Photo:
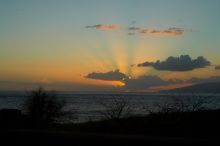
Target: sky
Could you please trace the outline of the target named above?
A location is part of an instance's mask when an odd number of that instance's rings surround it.
[[[187,86],[198,83],[220,79],[220,28],[219,30],[220,22],[219,16],[220,12],[220,0],[214,0],[113,0],[13,0],[0,0],[0,90],[25,90],[37,86],[44,86],[51,89],[73,91],[157,91],[161,90]]]

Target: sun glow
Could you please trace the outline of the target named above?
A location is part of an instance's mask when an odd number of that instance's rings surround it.
[[[121,81],[111,81],[116,85],[114,86],[120,87],[125,86],[125,83]]]

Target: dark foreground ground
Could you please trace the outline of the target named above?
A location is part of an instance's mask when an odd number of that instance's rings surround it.
[[[0,145],[48,145],[48,146],[53,145],[93,145],[138,145],[173,145],[177,146],[182,145],[220,145],[220,110],[214,110],[212,111],[201,111],[184,113],[154,114],[144,117],[134,117],[117,120],[107,120],[96,122],[91,122],[79,124],[55,124],[48,127],[41,128],[31,127],[26,123],[22,122],[16,126],[17,122],[12,122],[1,124],[0,133]],[[15,123],[15,125],[9,126]]]
[[[37,146],[44,145],[63,145],[61,146],[70,145],[104,145],[102,146],[109,145],[144,145],[173,145],[177,146],[182,145],[219,145],[219,137],[198,138],[180,137],[170,137],[150,136],[138,135],[116,134],[112,134],[90,133],[78,133],[72,132],[50,131],[27,130],[26,130],[15,130],[11,131],[1,131],[1,145],[39,145]]]

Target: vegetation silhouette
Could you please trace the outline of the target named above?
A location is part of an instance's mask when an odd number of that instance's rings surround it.
[[[179,94],[181,95],[174,95],[168,98],[167,98],[162,102],[155,102],[151,104],[145,104],[144,107],[145,111],[146,109],[147,114],[155,114],[164,113],[162,114],[169,113],[178,113],[191,112],[208,110],[219,109],[219,102],[220,98],[219,97],[207,96],[203,96],[195,94],[190,94],[190,96],[183,95]]]
[[[47,91],[42,88],[38,88],[29,92],[23,108],[26,110],[26,115],[23,115],[20,110],[12,109],[8,109],[0,110],[0,134],[0,138],[8,142],[12,142],[13,144],[22,143],[41,145],[41,144],[52,145],[92,144],[111,145],[118,144],[123,145],[131,144],[138,145],[142,143],[150,145],[160,144],[161,145],[167,144],[172,145],[207,144],[212,144],[218,140],[220,128],[220,119],[219,98],[205,98],[201,96],[183,98],[179,96],[171,98],[169,101],[161,103],[155,103],[154,108],[146,106],[146,115],[140,116],[136,116],[131,114],[133,111],[133,105],[129,99],[122,96],[118,97],[114,97],[110,100],[106,100],[101,103],[103,107],[103,115],[105,119],[98,121],[93,121],[82,123],[60,123],[60,119],[69,114],[64,109],[65,105],[64,101],[59,99],[56,93],[57,92]],[[207,108],[209,103],[216,104],[212,109]],[[8,129],[2,129],[5,125],[8,124]],[[107,140],[110,143],[106,143]],[[14,139],[14,141],[9,140]]]
[[[28,95],[28,96],[23,106],[24,110],[25,110],[28,117],[30,121],[29,121],[34,127],[38,127],[38,128],[42,127],[46,127],[50,125],[51,124],[58,122],[63,118],[69,117],[74,114],[73,112],[69,111],[64,111],[64,108],[66,104],[67,103],[63,100],[58,99],[56,92],[52,91],[47,91],[45,90],[41,87],[31,91]]]
[[[7,128],[14,129],[12,128],[20,127],[18,126],[22,123],[21,122],[22,117],[21,110],[15,109],[0,109],[0,129]]]
[[[103,111],[98,112],[105,118],[103,119],[119,119],[129,117],[131,116],[134,109],[133,110],[133,106],[129,100],[124,97],[120,96],[119,97],[114,96],[109,99],[101,100],[100,103],[101,107],[102,105]]]

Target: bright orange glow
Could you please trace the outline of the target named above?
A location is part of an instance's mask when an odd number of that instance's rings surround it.
[[[124,86],[126,84],[120,81],[113,81],[115,85],[115,86],[120,87]]]

